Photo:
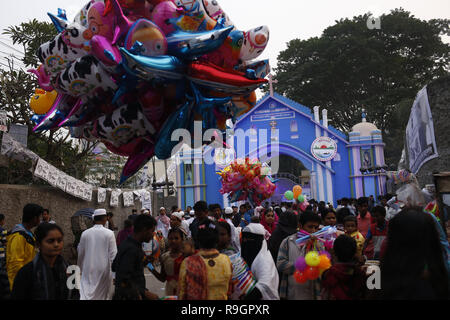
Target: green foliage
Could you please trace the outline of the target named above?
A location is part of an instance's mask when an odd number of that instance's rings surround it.
[[[326,29],[321,36],[304,40],[296,39],[289,41],[287,49],[279,53],[275,79],[279,81],[274,86],[275,90],[289,98],[310,106],[318,105],[329,110],[329,116],[332,125],[346,132],[350,131],[352,126],[361,121],[361,109],[366,109],[368,121],[375,123],[383,133],[385,141],[395,145],[387,147],[386,154],[387,161],[398,162],[401,154],[401,143],[412,103],[418,91],[426,84],[449,73],[450,57],[450,45],[442,42],[441,35],[449,31],[449,20],[437,19],[423,22],[402,9],[394,9],[389,14],[381,15],[381,29],[370,29],[366,26],[370,13],[349,19],[342,19]]]
[[[18,26],[11,26],[5,29],[3,33],[11,38],[14,44],[18,43],[22,45],[24,49],[25,57],[23,60],[24,64],[28,67],[36,67],[40,64],[38,59],[36,53],[40,45],[53,39],[58,34],[52,23],[41,22],[34,19],[26,23],[22,23]]]
[[[68,130],[62,130],[39,133],[34,133],[32,130],[35,125],[31,120],[33,114],[29,107],[29,100],[38,86],[37,82],[32,75],[22,70],[17,69],[10,60],[9,70],[0,69],[0,106],[7,111],[9,123],[20,124],[28,126],[28,148],[59,169],[76,178],[83,180],[87,171],[88,160],[95,143],[83,144],[82,148],[70,138]],[[57,34],[52,24],[33,20],[18,26],[11,26],[5,30],[4,34],[9,35],[14,43],[22,44],[25,54],[23,62],[27,67],[36,68],[39,63],[36,53],[41,44],[50,40]],[[40,180],[34,180],[29,169],[31,165],[9,160],[7,169],[0,170],[0,183],[21,184],[44,183]]]

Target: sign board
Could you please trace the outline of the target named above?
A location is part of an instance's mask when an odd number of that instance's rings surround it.
[[[25,147],[27,147],[28,133],[28,127],[23,125],[11,124],[9,129],[9,133],[13,138],[15,140]]]
[[[320,137],[315,140],[314,141],[311,146],[311,153],[315,159],[325,162],[330,161],[335,158],[335,157],[337,153],[337,143],[332,139],[328,137]]]

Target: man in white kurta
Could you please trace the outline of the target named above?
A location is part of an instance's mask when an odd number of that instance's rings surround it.
[[[81,270],[80,300],[111,300],[113,293],[113,274],[111,268],[112,263],[117,253],[117,247],[114,232],[104,227],[107,221],[106,210],[102,209],[97,209],[93,215],[94,223],[93,227],[83,232],[78,247],[78,265]]]

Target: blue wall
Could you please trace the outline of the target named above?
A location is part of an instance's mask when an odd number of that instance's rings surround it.
[[[331,126],[325,128],[322,123],[314,122],[314,115],[309,108],[297,103],[275,93],[273,97],[266,95],[252,110],[237,121],[234,128],[235,134],[233,141],[237,158],[253,157],[257,156],[261,161],[268,161],[264,157],[268,154],[267,145],[273,146],[272,135],[272,127],[278,129],[278,135],[279,153],[293,157],[301,161],[308,170],[316,172],[319,167],[323,173],[322,182],[325,197],[319,197],[319,180],[314,185],[316,192],[316,199],[331,202],[336,206],[336,200],[345,197],[351,197],[349,155],[347,147],[348,143],[347,136]],[[326,168],[326,164],[315,159],[311,153],[311,145],[318,136],[327,136],[336,141],[338,148],[338,156],[331,161],[331,169]],[[222,168],[205,164],[206,182],[206,200],[208,204],[215,203],[223,204],[223,197],[219,191],[221,187],[220,177],[216,173]],[[332,185],[332,200],[327,196],[328,185]],[[248,130],[256,129],[256,136],[248,135]],[[331,181],[327,180],[327,170],[331,173]],[[266,133],[266,137],[260,133],[261,128]],[[245,140],[241,140],[246,130]],[[182,171],[182,181],[184,181],[183,170]],[[258,141],[250,141],[255,139]]]

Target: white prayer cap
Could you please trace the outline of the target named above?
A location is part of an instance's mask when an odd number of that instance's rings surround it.
[[[161,212],[161,210],[165,210],[165,207],[161,207],[160,210]]]
[[[190,216],[195,216],[195,211],[193,210],[190,211]]]
[[[182,221],[184,214],[184,212],[180,211],[182,212],[176,212],[172,213],[172,217],[173,216],[177,217],[180,221]]]
[[[107,214],[106,210],[104,209],[98,209],[96,210],[95,210],[92,216],[93,218],[97,216],[106,216]]]
[[[146,209],[142,212],[145,214],[149,214],[150,212],[150,211]]]
[[[226,207],[225,210],[225,214],[232,214],[233,213],[233,209],[230,207]]]
[[[250,223],[241,231],[243,232],[247,232],[259,235],[265,235],[265,229],[263,225],[259,223]]]

